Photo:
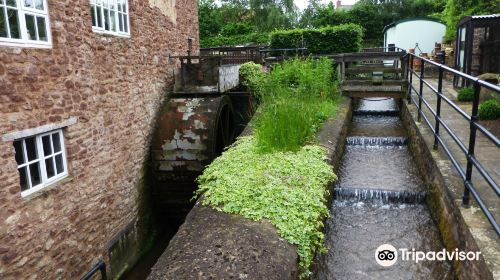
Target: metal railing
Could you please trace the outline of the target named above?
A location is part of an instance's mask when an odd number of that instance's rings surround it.
[[[81,279],[82,280],[87,280],[91,279],[94,275],[95,274],[99,271],[101,275],[101,279],[103,280],[107,280],[106,268],[106,264],[101,260],[99,260],[98,263],[93,266],[91,270],[84,275]]]
[[[258,46],[249,46],[245,47],[224,47],[202,48],[200,50],[200,56],[220,56],[222,59],[222,64],[242,64],[246,62],[252,61],[256,63],[261,63],[263,58],[261,53],[262,47]]]
[[[441,146],[462,179],[464,183],[464,190],[462,201],[465,206],[470,205],[470,196],[472,195],[498,235],[500,235],[500,228],[495,218],[485,203],[472,181],[473,166],[477,170],[482,177],[496,194],[497,200],[500,195],[500,189],[498,185],[480,161],[476,158],[475,151],[477,132],[481,132],[486,138],[498,148],[500,145],[500,140],[483,126],[478,121],[478,113],[480,92],[482,87],[500,94],[500,87],[471,76],[446,66],[416,55],[409,53],[405,59],[408,64],[406,76],[409,80],[409,86],[407,99],[410,105],[412,101],[417,107],[418,111],[417,120],[421,121],[422,117],[434,134],[434,149],[438,149],[439,144]],[[443,85],[443,78],[445,71],[464,79],[473,85],[474,93],[471,116],[442,93]],[[470,125],[469,138],[468,146],[461,140],[453,129],[443,121],[441,109],[442,101],[446,102],[456,112],[460,114]],[[449,146],[443,139],[441,135],[441,127],[445,130],[464,154],[467,161],[465,171],[462,167],[457,159],[452,153]],[[425,65],[431,65],[438,69],[438,81],[437,88],[431,85],[429,81],[425,79]],[[435,110],[425,98],[423,92],[424,85],[428,87],[437,97]],[[434,117],[434,120],[430,120],[422,111],[424,104]],[[420,61],[420,70],[414,69],[414,60]],[[419,84],[417,89],[413,84],[413,77],[418,78]],[[418,99],[413,98],[413,92]]]

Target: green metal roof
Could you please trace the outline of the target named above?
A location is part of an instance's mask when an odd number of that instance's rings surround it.
[[[431,21],[443,24],[445,24],[444,22],[438,19],[430,17],[411,17],[413,18],[400,19],[402,20],[395,21],[387,25],[383,28],[383,33],[385,33],[387,29],[388,29],[401,23],[412,21],[423,20],[427,21]]]

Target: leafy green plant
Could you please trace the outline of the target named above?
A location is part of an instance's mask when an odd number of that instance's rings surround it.
[[[322,249],[324,236],[322,232],[323,222],[329,213],[326,204],[328,193],[327,185],[337,178],[331,168],[325,161],[327,152],[324,148],[317,146],[304,146],[296,152],[276,152],[265,154],[260,153],[256,140],[252,136],[242,138],[209,165],[198,179],[199,187],[196,193],[197,197],[203,195],[202,203],[220,211],[239,215],[256,221],[266,219],[276,226],[279,234],[290,243],[297,246],[297,252],[300,258],[299,263],[302,278],[308,277],[308,269],[312,263],[315,252]]]
[[[243,85],[249,88],[252,88],[252,86],[256,81],[260,79],[260,77],[265,74],[264,73],[261,65],[253,62],[247,62],[243,64],[242,64],[239,70],[239,74]]]
[[[248,34],[254,32],[255,30],[254,26],[247,22],[240,22],[238,23],[230,23],[222,27],[220,34],[223,36],[230,36]]]
[[[361,26],[354,24],[341,24],[343,25],[331,26],[315,29],[298,29],[274,31],[270,35],[270,45],[271,49],[296,48],[307,47],[310,54],[328,54],[348,52],[356,52],[360,50],[362,46],[363,30]]]
[[[200,41],[201,47],[205,48],[208,47],[231,46],[241,45],[246,44],[252,43],[261,44],[267,44],[269,39],[268,33],[250,33],[248,34],[229,36],[222,36],[222,35],[203,38]]]
[[[492,120],[499,119],[500,117],[500,102],[496,99],[493,99],[486,101],[480,105],[478,111],[478,115],[479,119],[484,120]]]
[[[464,87],[466,88],[462,88],[458,93],[458,95],[457,97],[458,101],[467,102],[469,102],[473,100],[474,96],[474,89],[471,87]]]
[[[262,152],[281,151],[297,151],[305,144],[314,139],[314,134],[320,127],[323,121],[335,113],[338,106],[339,96],[336,84],[333,80],[333,66],[331,60],[324,58],[319,60],[309,59],[295,59],[286,61],[282,64],[275,66],[269,74],[261,77],[256,81],[254,86],[256,94],[261,103],[258,113],[255,118],[253,124],[258,145]]]

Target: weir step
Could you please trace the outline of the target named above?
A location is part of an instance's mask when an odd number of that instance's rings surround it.
[[[405,137],[380,137],[358,136],[349,136],[351,137],[347,137],[346,141],[347,145],[352,146],[406,146],[408,142],[407,138]]]
[[[398,116],[400,112],[399,110],[354,110],[353,113],[353,115],[371,115],[390,116]]]
[[[337,187],[334,191],[334,195],[336,200],[346,200],[367,201],[371,201],[385,203],[394,203],[417,204],[421,204],[425,203],[426,195],[426,191],[409,191],[403,190],[399,191],[379,189],[366,189],[346,187]]]

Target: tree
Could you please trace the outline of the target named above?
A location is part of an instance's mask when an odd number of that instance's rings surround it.
[[[447,25],[446,34],[446,40],[452,40],[456,35],[456,28],[458,23],[460,19],[466,16],[473,15],[480,15],[498,13],[500,10],[500,0],[447,0],[446,7],[443,13],[446,20]]]

